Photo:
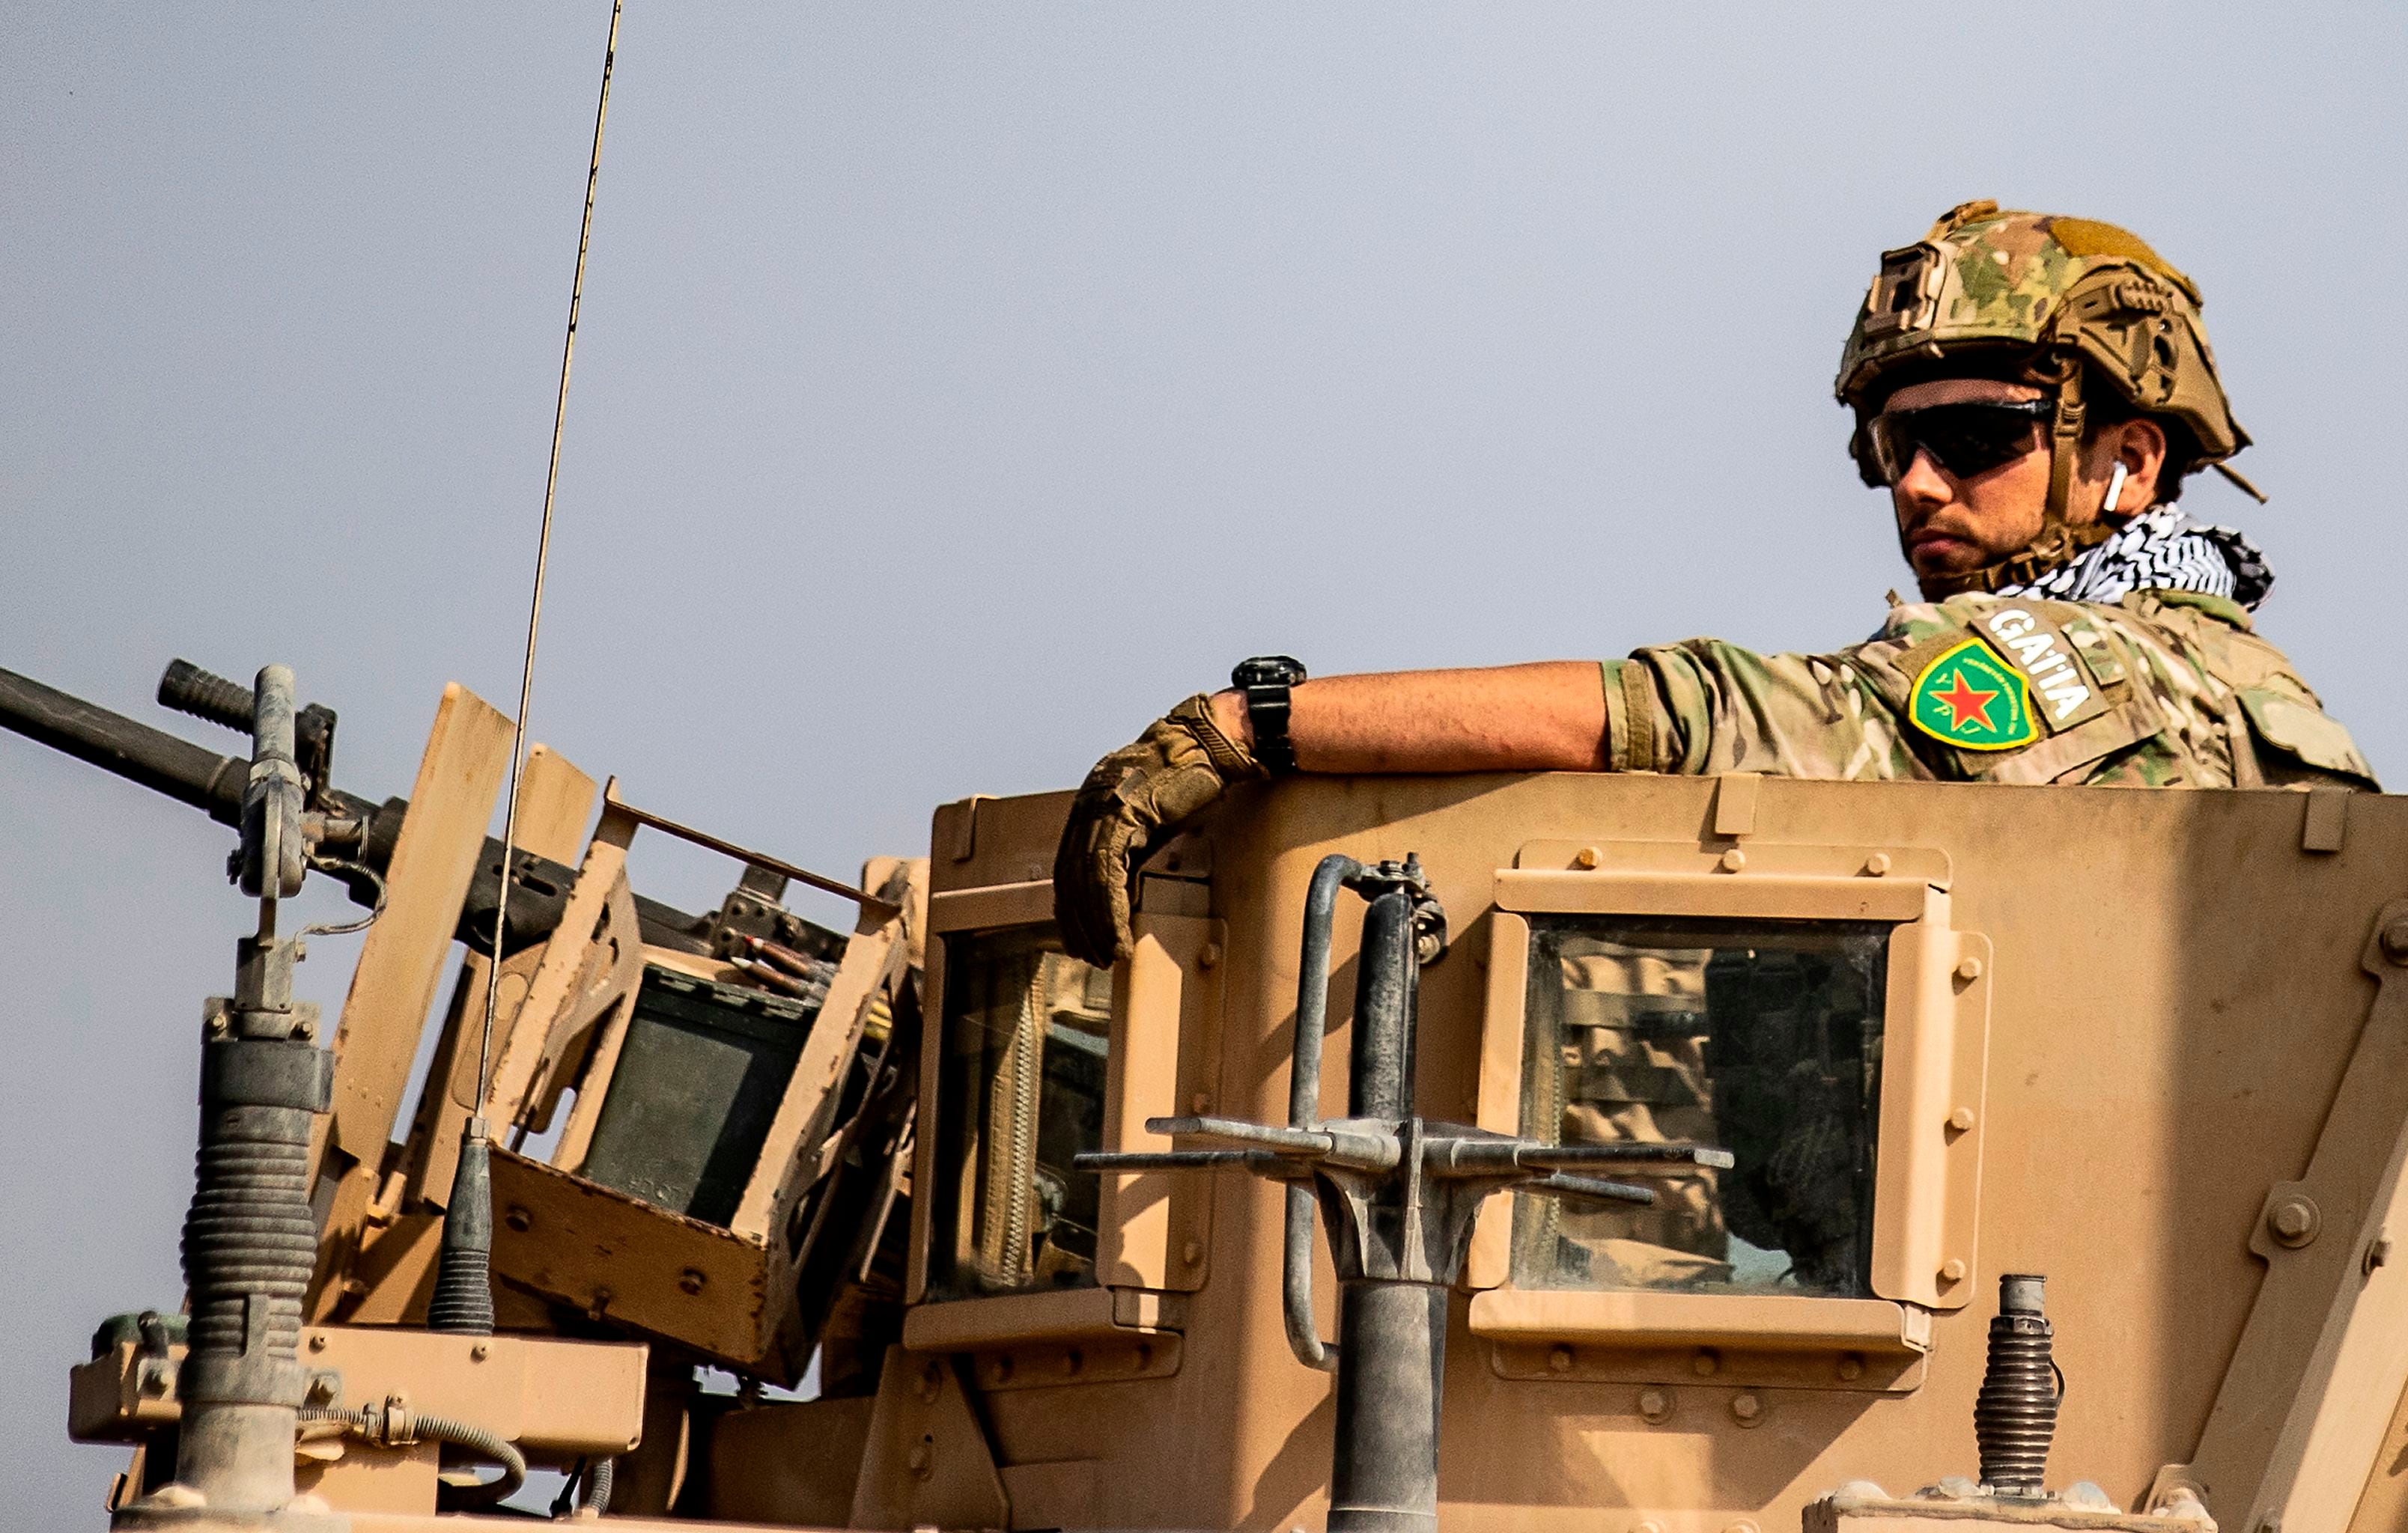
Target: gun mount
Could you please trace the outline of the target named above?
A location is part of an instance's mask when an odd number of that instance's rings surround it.
[[[0,725],[205,813],[219,824],[240,829],[249,762],[215,752],[11,671],[0,670]],[[301,773],[307,811],[321,818],[322,842],[343,858],[326,869],[363,908],[373,908],[410,806],[398,796],[376,803],[342,791],[330,783],[336,713],[312,703],[295,713],[295,767]],[[502,937],[505,953],[523,951],[551,935],[564,910],[576,869],[522,848],[512,858],[509,928]],[[178,658],[164,672],[157,699],[164,705],[231,729],[250,731],[246,689]],[[455,936],[473,951],[491,953],[502,882],[503,848],[498,838],[487,838],[461,910]],[[719,924],[637,895],[635,906],[647,943],[695,953],[711,952]]]
[[[1300,975],[1299,1027],[1292,1078],[1318,1083],[1318,1029],[1311,1024],[1323,1011],[1335,889],[1354,889],[1368,902],[1361,942],[1347,1118],[1321,1121],[1306,1103],[1284,1129],[1210,1115],[1150,1119],[1148,1131],[1236,1146],[1218,1150],[1079,1154],[1073,1167],[1093,1171],[1234,1169],[1315,1190],[1324,1211],[1340,1289],[1339,1342],[1297,1349],[1310,1366],[1335,1356],[1335,1442],[1330,1483],[1329,1533],[1435,1533],[1438,1525],[1440,1426],[1447,1334],[1447,1291],[1460,1279],[1475,1215],[1488,1196],[1518,1187],[1540,1195],[1654,1205],[1655,1189],[1570,1173],[1678,1164],[1729,1168],[1728,1153],[1680,1143],[1569,1146],[1422,1119],[1412,1111],[1420,967],[1444,951],[1445,922],[1416,855],[1367,867],[1341,853],[1322,860],[1307,900],[1302,952],[1321,958]],[[1290,1338],[1312,1335],[1310,1265],[1291,1258],[1286,1317]]]

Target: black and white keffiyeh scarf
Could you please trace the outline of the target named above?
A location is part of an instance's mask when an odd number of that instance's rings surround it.
[[[2193,521],[2175,505],[2160,505],[2132,519],[2114,535],[2070,563],[2025,583],[2000,588],[2000,595],[2111,604],[2135,590],[2176,590],[2227,597],[2254,611],[2270,591],[2274,579],[2259,550],[2237,531]]]

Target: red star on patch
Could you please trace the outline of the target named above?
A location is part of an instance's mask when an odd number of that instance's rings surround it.
[[[1950,729],[1963,729],[1969,723],[1974,723],[1986,731],[1995,727],[1989,714],[1989,703],[2000,695],[1999,691],[1971,688],[1966,681],[1961,667],[1952,675],[1948,691],[1934,691],[1928,695],[1950,709],[1951,715]]]

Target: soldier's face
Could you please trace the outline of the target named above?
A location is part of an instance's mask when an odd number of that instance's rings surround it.
[[[2010,556],[2027,546],[2042,527],[2050,474],[2043,429],[2035,421],[2028,451],[1998,466],[1961,479],[1940,465],[1928,451],[1919,451],[1891,490],[1902,547],[1918,578],[1959,575]],[[1885,412],[1901,412],[1949,404],[2021,402],[2040,398],[2042,391],[2031,385],[1978,378],[1938,379],[1900,388],[1885,404]]]

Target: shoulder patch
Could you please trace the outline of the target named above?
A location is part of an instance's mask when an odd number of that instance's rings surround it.
[[[1944,743],[1973,751],[2004,751],[2029,744],[2039,734],[2026,679],[1980,636],[1968,635],[1926,663],[1912,683],[1908,709],[1910,721],[1923,733]]]

